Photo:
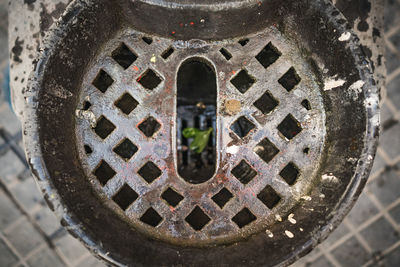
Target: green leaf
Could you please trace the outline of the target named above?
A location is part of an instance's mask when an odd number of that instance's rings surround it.
[[[185,128],[182,133],[185,138],[194,138],[189,147],[189,148],[197,153],[202,153],[205,148],[206,147],[211,134],[214,128],[210,128],[207,130],[202,131],[196,128]]]

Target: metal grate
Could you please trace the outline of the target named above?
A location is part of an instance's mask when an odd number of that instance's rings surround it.
[[[325,116],[320,91],[311,68],[291,41],[286,39],[275,29],[267,29],[262,32],[239,39],[214,42],[185,42],[146,36],[132,30],[121,32],[118,37],[108,43],[89,69],[82,86],[78,109],[88,115],[79,117],[76,122],[77,145],[82,165],[99,195],[107,199],[106,203],[134,227],[153,237],[171,242],[196,246],[237,241],[266,228],[273,223],[277,215],[284,217],[311,188],[320,159],[325,137]],[[203,58],[212,64],[215,70],[218,89],[217,104],[214,108],[207,106],[215,116],[205,115],[199,118],[199,124],[217,129],[209,144],[215,147],[214,152],[203,152],[216,166],[215,174],[208,181],[193,185],[179,176],[177,168],[178,157],[182,157],[180,150],[182,121],[176,119],[176,74],[182,62],[191,57]],[[187,128],[193,126],[197,122],[188,122]]]

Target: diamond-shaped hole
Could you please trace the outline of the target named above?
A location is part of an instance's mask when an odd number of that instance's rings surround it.
[[[264,68],[267,68],[277,60],[281,55],[281,54],[278,49],[274,46],[273,46],[271,42],[270,42],[261,50],[259,54],[257,54],[255,58],[257,59]]]
[[[296,71],[292,66],[278,81],[289,93],[301,80]]]
[[[202,229],[211,219],[202,211],[202,209],[197,206],[193,209],[193,210],[185,219],[185,220],[194,230],[198,231]]]
[[[143,39],[142,40],[149,45],[153,42],[153,39],[150,37],[145,36],[141,38]]]
[[[123,43],[121,43],[118,48],[113,51],[111,57],[121,66],[125,69],[126,69],[139,57],[134,53]]]
[[[153,227],[156,227],[162,221],[162,217],[159,215],[157,211],[150,207],[140,218],[140,221],[149,225]]]
[[[239,228],[243,228],[245,226],[249,224],[257,219],[255,215],[247,208],[246,207],[244,208],[232,218],[232,221],[236,223]]]
[[[244,69],[242,69],[231,81],[231,82],[237,89],[239,91],[242,93],[245,93],[255,82],[255,78],[249,75],[247,71]]]
[[[139,103],[128,93],[124,93],[115,103],[115,106],[119,108],[124,114],[128,115],[136,108]]]
[[[114,81],[110,75],[103,70],[101,69],[100,71],[92,83],[97,89],[103,93],[105,93],[109,87],[113,84]]]
[[[115,203],[123,210],[125,211],[138,197],[138,195],[129,185],[125,184],[121,187],[121,188],[112,198]]]
[[[276,192],[270,185],[267,185],[257,196],[257,198],[261,200],[263,203],[265,205],[270,209],[274,208],[279,202],[281,198]]]
[[[161,57],[165,60],[169,58],[174,52],[174,49],[171,47],[170,47],[164,51],[161,55]]]
[[[262,159],[267,163],[271,161],[279,152],[279,150],[268,138],[264,138],[254,149],[254,152]]]
[[[161,125],[155,118],[151,117],[149,117],[138,126],[141,132],[142,131],[144,135],[150,138],[151,137],[160,129]]]
[[[84,149],[86,154],[89,155],[93,152],[93,149],[88,145],[84,145]]]
[[[249,41],[249,39],[245,38],[244,39],[240,39],[238,42],[241,46],[245,46]]]
[[[225,59],[229,61],[232,57],[232,55],[227,49],[223,48],[222,48],[219,50],[221,54],[225,57]]]
[[[114,177],[116,173],[109,165],[106,161],[102,160],[101,161],[99,165],[98,165],[93,173],[97,178],[101,184],[102,185],[104,186],[108,181]]]
[[[277,129],[289,140],[293,138],[302,131],[302,129],[299,122],[290,114],[285,117],[285,119],[278,125]]]
[[[151,90],[152,90],[158,86],[161,82],[162,81],[161,79],[153,70],[149,69],[148,68],[138,79],[137,77],[137,82],[141,84],[144,88]]]
[[[161,170],[156,166],[153,162],[149,161],[144,166],[139,169],[138,173],[144,180],[150,184],[162,174]]]
[[[161,197],[171,206],[176,207],[184,198],[184,197],[171,188],[169,188],[163,193],[162,193]]]
[[[280,173],[280,175],[289,185],[293,185],[296,181],[299,175],[299,170],[297,166],[293,163],[291,162],[283,168]]]
[[[112,150],[120,156],[123,160],[128,161],[138,150],[137,146],[131,142],[128,138],[126,138]]]
[[[311,110],[311,106],[309,101],[306,99],[304,99],[301,103],[302,106],[307,110]]]
[[[267,91],[256,101],[254,102],[254,106],[260,110],[263,114],[267,114],[269,113],[277,107],[279,103],[272,95],[272,94]]]
[[[216,194],[212,197],[212,200],[222,209],[230,200],[233,196],[231,192],[224,187],[223,189],[222,189]]]
[[[114,124],[109,121],[105,116],[101,116],[97,122],[95,127],[94,130],[97,135],[103,139],[107,138],[114,130],[116,128]]]
[[[240,182],[244,184],[248,184],[257,174],[257,172],[244,160],[242,160],[237,166],[233,168],[231,172]]]
[[[255,127],[255,125],[244,116],[242,116],[234,122],[231,126],[230,129],[237,135],[241,138],[242,138],[248,135],[250,131],[254,129]]]

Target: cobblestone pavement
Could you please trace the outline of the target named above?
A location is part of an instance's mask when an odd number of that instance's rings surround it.
[[[339,227],[331,234],[329,238],[308,255],[292,266],[300,266],[400,266],[400,99],[400,0],[387,0],[385,15],[387,82],[387,97],[382,107],[382,134],[374,166],[368,183],[355,206]],[[22,136],[19,122],[6,103],[3,100],[0,104],[0,266],[104,266],[96,259],[77,241],[66,233],[50,210],[46,206],[27,168],[21,142]],[[3,82],[3,71],[7,66],[7,0],[0,0],[0,82]]]

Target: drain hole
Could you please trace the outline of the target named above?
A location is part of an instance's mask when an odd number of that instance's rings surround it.
[[[104,186],[107,182],[115,176],[116,172],[110,167],[106,161],[102,160],[96,169],[93,174],[95,175],[101,184],[102,185]]]
[[[247,207],[244,208],[232,218],[232,221],[236,223],[239,228],[242,228],[247,225],[256,220],[256,218],[251,212]]]
[[[132,143],[128,138],[125,138],[122,142],[113,149],[114,152],[120,156],[123,160],[128,161],[138,150],[137,146]]]
[[[242,93],[245,93],[255,82],[255,78],[249,75],[247,71],[243,69],[231,80],[231,82],[237,89],[239,91]]]
[[[231,192],[225,188],[223,188],[216,194],[212,197],[212,200],[222,209],[230,200],[233,196]]]
[[[202,229],[211,219],[202,211],[202,209],[197,206],[193,209],[193,210],[185,219],[185,220],[194,230],[198,231]]]
[[[123,210],[125,211],[138,197],[138,195],[129,185],[125,184],[124,184],[120,190],[112,197],[113,201]]]
[[[138,126],[138,127],[143,134],[149,138],[153,136],[161,127],[161,124],[153,117],[149,117]]]
[[[221,54],[225,57],[225,59],[229,61],[232,57],[232,55],[227,49],[223,48],[222,48],[219,50]]]
[[[267,185],[257,196],[257,198],[263,202],[269,209],[271,209],[276,206],[279,202],[281,198],[276,192],[270,185]]]
[[[244,184],[248,184],[257,174],[257,172],[244,160],[242,160],[236,167],[232,169],[231,173],[242,183]]]
[[[244,116],[242,116],[232,124],[230,128],[233,132],[241,138],[242,138],[248,135],[249,132],[255,128],[255,125]]]
[[[151,90],[152,90],[158,86],[161,82],[162,81],[161,79],[153,70],[149,69],[147,71],[140,76],[137,80],[137,82],[141,84],[144,88]]]
[[[149,161],[138,171],[138,173],[146,182],[150,184],[162,174],[161,170],[156,166],[153,162]]]
[[[83,105],[83,110],[89,110],[89,109],[92,105],[89,101],[85,101]]]
[[[307,147],[303,149],[303,153],[306,154],[308,154],[310,150],[311,149]]]
[[[176,146],[177,148],[178,170],[179,175],[189,183],[197,184],[202,183],[210,179],[214,175],[216,158],[215,143],[216,129],[215,125],[216,117],[216,99],[217,91],[216,76],[211,64],[204,59],[200,58],[191,58],[182,63],[179,69],[177,79],[177,119],[176,117],[177,130],[176,134],[177,140]]]
[[[292,67],[277,81],[289,92],[299,83],[301,79],[300,78],[293,67]]]
[[[150,208],[140,217],[140,221],[149,225],[153,227],[156,227],[162,221],[162,217],[157,213],[157,211],[152,208]]]
[[[161,55],[161,57],[165,60],[169,57],[171,56],[174,51],[175,50],[171,47],[168,48],[168,49],[164,51]]]
[[[100,71],[92,83],[97,89],[103,93],[105,93],[109,87],[113,84],[114,81],[109,74],[107,74],[104,70],[100,70]]]
[[[306,99],[304,99],[301,103],[302,106],[307,110],[311,110],[311,106],[308,100]]]
[[[302,131],[302,129],[299,122],[290,114],[289,114],[277,127],[280,132],[289,140],[293,138]]]
[[[279,153],[279,149],[272,143],[270,142],[268,138],[264,138],[254,149],[254,152],[262,159],[267,163],[268,163]]]
[[[124,93],[115,103],[115,106],[119,108],[124,114],[128,115],[136,108],[139,103],[128,93]]]
[[[96,126],[94,130],[97,135],[103,139],[107,138],[114,130],[116,128],[114,124],[109,121],[106,117],[102,116],[101,116],[99,120],[97,122]]]
[[[141,38],[143,39],[142,40],[149,45],[153,42],[153,39],[150,37],[145,36]]]
[[[255,102],[254,101],[254,106],[260,110],[265,115],[269,113],[277,107],[279,103],[272,95],[272,94],[267,91]]]
[[[240,39],[238,42],[241,46],[245,46],[249,41],[249,39],[245,38],[244,39]]]
[[[112,53],[112,58],[121,66],[125,69],[126,69],[139,57],[131,51],[124,43],[121,43],[119,47],[115,50]]]
[[[176,207],[184,198],[184,197],[171,188],[169,188],[160,196],[171,206]]]
[[[275,46],[274,47],[270,41],[260,52],[260,53],[256,55],[256,58],[261,64],[264,68],[267,68],[277,60],[281,55],[281,54]]]
[[[293,185],[296,181],[299,175],[299,170],[297,166],[294,163],[290,162],[289,164],[284,167],[280,173],[280,175],[289,185]]]
[[[87,155],[88,153],[88,155],[92,153],[93,152],[92,148],[88,145],[84,145],[84,148]]]

